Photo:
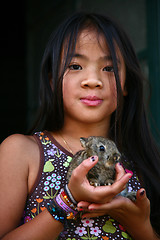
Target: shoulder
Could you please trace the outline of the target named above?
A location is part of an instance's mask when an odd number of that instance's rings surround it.
[[[0,199],[0,212],[3,214],[0,214],[0,225],[3,221],[3,227],[6,232],[12,229],[13,227],[18,225],[21,217],[23,213],[26,202],[27,196],[30,190],[34,183],[35,177],[33,173],[34,171],[36,176],[36,166],[40,163],[38,162],[39,156],[39,150],[36,142],[32,136],[27,136],[19,134],[15,134],[10,136],[3,141],[0,146],[0,188],[2,193]]]
[[[39,147],[34,137],[32,136],[23,135],[19,134],[15,134],[10,136],[3,141],[0,146],[0,172],[1,176],[0,178],[1,178],[3,174],[5,179],[6,170],[7,171],[9,176],[13,178],[15,180],[19,178],[19,180],[24,182],[27,183],[28,187],[28,192],[29,192],[33,185],[37,176],[40,163],[40,158]]]
[[[39,150],[36,142],[32,136],[30,136],[19,134],[15,134],[8,137],[1,143],[0,148],[0,164],[7,164],[7,163],[12,166],[16,165],[14,164],[22,165],[26,167],[29,165],[29,161],[38,154]]]
[[[27,154],[29,154],[28,150],[32,150],[37,145],[33,137],[34,136],[30,136],[19,134],[15,134],[8,137],[1,143],[0,148],[0,153],[10,155],[8,154],[13,154],[13,153],[17,155],[27,152]]]

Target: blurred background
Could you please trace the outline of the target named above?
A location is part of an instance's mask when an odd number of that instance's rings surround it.
[[[15,133],[21,133],[26,134],[33,123],[38,106],[39,75],[41,60],[46,43],[51,33],[62,20],[76,11],[87,10],[104,14],[108,14],[117,20],[127,32],[134,46],[144,73],[146,77],[149,81],[152,89],[152,96],[149,104],[149,108],[152,115],[151,125],[157,141],[160,141],[159,137],[155,133],[154,129],[160,130],[160,40],[160,0],[44,0],[18,0],[16,1],[3,1],[1,4],[1,27],[0,62],[1,75],[0,84],[0,142],[9,135]]]

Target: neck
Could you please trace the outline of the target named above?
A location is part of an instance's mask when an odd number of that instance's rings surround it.
[[[105,127],[101,125],[97,124],[89,125],[91,124],[87,125],[85,123],[85,127],[84,125],[81,126],[80,124],[77,126],[73,124],[71,124],[67,126],[65,124],[61,131],[63,133],[61,134],[67,135],[71,137],[76,139],[82,137],[96,136],[100,136],[107,137],[108,133],[108,127],[107,130],[105,125]]]
[[[91,124],[91,121],[87,122],[88,121],[78,121],[73,118],[66,116],[64,119],[64,125],[61,131],[61,132],[70,136],[74,138],[84,137],[95,136],[100,136],[107,137],[108,135],[110,124],[110,116],[107,118],[100,121],[92,122]]]
[[[105,124],[95,123],[97,124],[80,124],[82,123],[75,124],[73,122],[69,124],[64,124],[63,128],[60,131],[53,133],[53,135],[58,142],[65,148],[74,154],[78,151],[82,149],[83,149],[80,143],[80,137],[86,137],[86,138],[90,136],[100,136],[107,137],[109,128],[109,123],[108,126]],[[67,144],[64,143],[64,139],[67,143]]]

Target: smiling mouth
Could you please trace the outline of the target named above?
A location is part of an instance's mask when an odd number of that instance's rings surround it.
[[[95,96],[86,96],[88,97],[84,97],[80,99],[82,103],[88,106],[97,106],[101,104],[102,103],[102,99],[99,98]]]

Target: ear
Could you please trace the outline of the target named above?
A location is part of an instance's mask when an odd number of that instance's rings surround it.
[[[87,138],[81,137],[80,140],[82,147],[84,147],[85,148],[87,140]]]

